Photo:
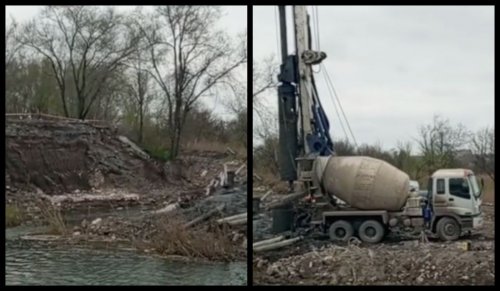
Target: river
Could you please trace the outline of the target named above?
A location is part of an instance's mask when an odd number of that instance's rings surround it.
[[[6,285],[247,285],[247,267],[246,262],[227,263],[190,263],[175,261],[153,256],[143,255],[134,251],[101,249],[94,249],[63,245],[57,245],[52,243],[22,240],[19,236],[41,230],[28,227],[18,227],[6,229]]]

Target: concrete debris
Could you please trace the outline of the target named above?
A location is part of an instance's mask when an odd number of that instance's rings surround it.
[[[65,203],[73,203],[92,202],[99,201],[103,202],[122,201],[138,201],[140,197],[138,194],[120,193],[114,193],[112,192],[105,195],[91,194],[68,194],[64,195],[44,196],[50,200],[52,204]]]
[[[180,206],[180,204],[178,203],[172,203],[174,204],[169,204],[163,208],[152,212],[154,214],[165,214],[173,211],[179,208]]]
[[[91,225],[97,225],[102,222],[102,218],[98,218],[94,220],[91,222]]]

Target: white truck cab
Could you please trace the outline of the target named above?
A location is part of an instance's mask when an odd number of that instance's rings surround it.
[[[471,231],[482,227],[483,221],[483,216],[480,209],[481,203],[481,190],[478,185],[477,180],[473,172],[467,169],[440,169],[433,173],[429,181],[428,190],[428,198],[431,202],[434,214],[432,223],[433,231],[446,240],[453,240],[458,238],[462,233]]]

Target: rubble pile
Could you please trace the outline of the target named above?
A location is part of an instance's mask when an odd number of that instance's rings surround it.
[[[220,215],[224,217],[238,214],[247,212],[247,195],[246,186],[242,186],[240,187],[236,187],[232,189],[221,189],[213,195],[204,198],[195,202],[193,206],[182,211],[184,217],[188,219],[193,219],[197,216],[207,212],[213,209],[219,205],[224,205],[224,208],[220,211]]]
[[[254,270],[256,282],[260,284],[312,284],[341,285],[371,285],[376,284],[391,285],[395,284],[432,285],[492,284],[494,280],[494,242],[490,241],[475,242],[469,252],[461,249],[462,242],[443,244],[439,243],[421,244],[414,242],[402,244],[382,244],[370,247],[328,245],[307,253],[283,258],[272,263],[261,257],[254,259]]]

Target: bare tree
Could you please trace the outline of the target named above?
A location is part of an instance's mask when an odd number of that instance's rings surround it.
[[[277,67],[275,60],[274,62],[274,57],[269,57],[263,61],[263,64],[260,64],[253,62],[253,95],[254,101],[259,96],[268,90],[277,86],[277,80],[276,76],[277,72],[276,66]]]
[[[179,151],[179,145],[184,123],[187,115],[197,100],[208,93],[210,89],[221,81],[240,65],[246,62],[246,42],[239,47],[234,47],[231,40],[221,31],[216,31],[214,26],[220,15],[220,8],[211,6],[157,6],[153,15],[146,18],[155,20],[151,23],[145,24],[144,18],[138,20],[138,24],[150,47],[149,54],[151,65],[150,74],[162,89],[166,98],[168,107],[168,125],[170,132],[171,157],[175,158]]]
[[[5,42],[6,54],[5,64],[7,68],[11,67],[15,62],[18,56],[19,51],[22,46],[17,40],[17,36],[19,29],[19,25],[13,18],[10,23],[6,28]]]
[[[136,109],[137,114],[138,132],[137,141],[142,144],[143,138],[144,118],[147,113],[148,107],[154,96],[151,92],[151,77],[147,69],[146,61],[144,57],[144,53],[138,46],[130,58],[130,63],[128,64],[130,77],[131,81],[127,84],[128,90],[128,95],[133,99]]]
[[[5,82],[6,89],[5,93],[6,107],[7,112],[17,112],[21,113],[26,107],[27,102],[25,93],[26,89],[21,82],[26,72],[26,60],[21,54],[21,46],[16,39],[19,29],[17,22],[13,18],[6,28],[5,41],[5,73],[6,71]]]
[[[277,65],[272,56],[260,62],[253,62],[252,87],[253,85],[252,101],[254,117],[253,134],[255,144],[262,143],[262,148],[258,150],[261,151],[263,156],[267,157],[266,159],[271,162],[277,167],[278,163],[277,157],[278,149],[278,116],[277,107],[270,106],[268,100],[274,100],[273,104],[277,104],[277,89],[273,93],[271,89],[276,88],[278,84],[276,76],[277,72]]]
[[[409,141],[404,142],[398,141],[395,149],[392,150],[392,157],[393,165],[406,173],[413,179],[419,180],[423,178],[422,167],[424,164],[419,162],[419,157],[412,155],[413,149],[412,143]]]
[[[94,6],[48,6],[42,10],[40,16],[25,25],[18,39],[23,45],[32,49],[50,62],[53,76],[57,82],[65,115],[69,117],[72,113],[68,105],[72,102],[76,103],[76,116],[81,119],[85,119],[92,106],[101,93],[111,75],[134,50],[140,38],[129,27],[125,18],[121,15],[117,15],[111,7],[101,8]]]
[[[106,120],[112,123],[117,123],[125,107],[125,100],[131,99],[127,85],[130,81],[123,67],[114,71],[108,76],[106,84],[103,84],[100,95],[96,100],[94,104],[90,109],[86,117],[86,118]]]
[[[227,109],[234,114],[235,118],[229,122],[228,126],[230,132],[234,134],[234,140],[237,140],[239,144],[247,148],[248,144],[247,143],[248,132],[247,121],[247,99],[246,80],[243,82],[233,76],[230,76],[227,81],[223,81],[223,90],[227,92],[227,87],[232,96],[228,96],[224,102]]]
[[[394,164],[393,158],[389,152],[383,150],[382,143],[378,142],[373,145],[363,144],[358,147],[357,147],[356,151],[357,155],[363,156],[367,156],[383,160],[389,163]]]
[[[222,101],[228,110],[236,115],[247,110],[247,100],[246,79],[243,81],[233,76],[228,76],[227,80],[222,81],[221,84],[224,86],[221,86],[220,91],[215,92],[216,95],[220,96],[225,94],[227,97]],[[230,94],[227,96],[228,91]]]
[[[435,115],[432,124],[421,126],[419,131],[420,137],[417,141],[423,156],[421,161],[429,176],[435,170],[440,168],[453,167],[456,163],[456,154],[458,150],[463,149],[466,145],[469,138],[469,133],[463,125],[459,124],[454,127],[451,125],[448,119],[443,119],[439,116]]]
[[[269,90],[273,88],[276,88],[278,84],[276,76],[277,72],[277,66],[275,61],[273,57],[268,57],[270,58],[265,59],[262,64],[260,63],[253,62],[253,74],[252,78],[253,92],[252,98],[253,110],[254,114],[263,121],[269,119],[269,115],[273,115],[277,116],[277,113],[273,112],[265,101],[265,97]],[[277,92],[273,92],[273,95],[276,96]]]
[[[336,155],[341,156],[352,156],[356,154],[356,151],[353,145],[346,139],[344,140],[333,141],[333,147],[336,154]]]
[[[485,173],[494,181],[495,169],[495,143],[494,128],[486,127],[476,132],[471,138],[471,148],[474,155],[474,162],[477,168]]]

